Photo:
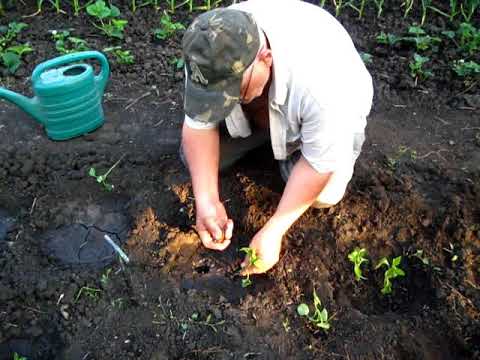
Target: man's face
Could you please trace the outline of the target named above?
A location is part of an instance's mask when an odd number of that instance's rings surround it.
[[[259,51],[253,62],[245,72],[244,72],[241,85],[240,95],[241,103],[246,104],[250,103],[254,99],[261,95],[269,79],[272,65],[272,57],[271,50],[263,46]]]

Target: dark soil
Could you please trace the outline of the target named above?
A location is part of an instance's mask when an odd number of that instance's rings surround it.
[[[194,207],[190,180],[177,155],[182,117],[182,75],[169,61],[180,54],[180,35],[163,42],[154,40],[150,30],[158,26],[160,14],[143,7],[134,15],[122,7],[129,21],[123,46],[136,56],[136,64],[128,66],[111,61],[113,73],[104,99],[105,125],[92,134],[66,142],[50,142],[41,127],[12,104],[0,104],[0,359],[12,359],[14,351],[30,359],[345,359],[480,359],[480,130],[478,86],[474,78],[468,86],[445,67],[459,54],[452,44],[445,43],[433,62],[435,78],[415,84],[407,70],[414,48],[378,46],[374,37],[381,31],[403,33],[419,14],[404,19],[401,12],[387,10],[378,20],[371,11],[361,21],[347,9],[340,18],[353,37],[358,49],[374,56],[370,69],[375,82],[376,96],[367,131],[367,140],[343,202],[328,210],[308,210],[286,234],[280,262],[266,275],[254,277],[252,286],[244,290],[237,272],[242,256],[236,249],[246,244],[272,214],[284,188],[269,149],[260,149],[221,176],[222,197],[237,227],[231,248],[221,253],[204,250],[194,230]],[[34,13],[34,6],[8,10],[1,24],[20,19],[30,25],[19,39],[35,47],[15,76],[1,77],[2,86],[31,95],[28,77],[36,64],[57,55],[49,30],[74,28],[73,34],[87,40],[91,48],[101,49],[114,44],[89,24],[89,18],[55,14],[47,5],[38,16],[21,19],[22,15]],[[296,308],[302,301],[311,304],[314,288],[332,317],[328,333],[316,328],[297,315]],[[393,295],[382,295],[383,271],[374,268],[380,258],[400,255],[406,276],[394,280]],[[364,268],[365,281],[356,282],[347,255],[356,247],[366,247],[370,261]],[[88,173],[90,167],[105,171],[124,154],[122,161],[109,177],[115,191],[107,193]],[[121,245],[131,260],[128,264],[119,262],[101,240],[105,232]],[[431,13],[426,29],[439,32],[448,27],[442,18]],[[173,17],[187,23],[192,16],[180,12]],[[428,265],[413,255],[421,249]]]

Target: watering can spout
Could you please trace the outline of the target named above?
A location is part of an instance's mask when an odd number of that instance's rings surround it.
[[[29,98],[9,90],[0,87],[0,97],[15,104],[31,116],[38,122],[42,124],[41,115],[39,106],[38,102],[36,98]]]

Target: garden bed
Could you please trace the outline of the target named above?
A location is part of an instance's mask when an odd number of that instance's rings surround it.
[[[274,210],[284,188],[269,148],[260,149],[221,176],[222,198],[236,226],[231,248],[221,253],[204,250],[193,228],[195,218],[190,179],[177,155],[182,119],[182,71],[179,66],[181,30],[164,39],[155,37],[153,29],[161,27],[162,11],[146,5],[133,13],[126,2],[118,7],[127,23],[123,39],[109,38],[91,24],[92,19],[82,10],[78,17],[66,6],[66,14],[57,14],[49,3],[36,16],[21,18],[38,10],[33,4],[11,8],[0,18],[2,26],[14,21],[29,25],[19,32],[15,42],[30,45],[34,51],[25,55],[13,76],[4,67],[0,85],[31,96],[29,76],[36,64],[59,55],[52,31],[67,31],[70,35],[86,41],[88,48],[100,50],[118,45],[134,56],[134,64],[123,64],[110,52],[112,74],[104,99],[106,124],[94,133],[67,142],[51,142],[38,124],[11,104],[0,102],[0,359],[12,359],[14,353],[33,359],[338,359],[480,359],[480,132],[478,75],[460,77],[452,68],[455,60],[480,62],[478,49],[472,54],[442,32],[457,31],[464,18],[458,14],[453,21],[430,10],[422,28],[429,35],[443,40],[420,52],[409,28],[422,20],[422,9],[414,7],[406,18],[400,5],[385,8],[379,18],[375,6],[367,6],[361,20],[351,7],[340,9],[339,19],[352,36],[359,51],[373,56],[367,65],[375,82],[375,103],[367,128],[367,139],[344,200],[329,210],[308,210],[285,236],[280,262],[266,275],[252,277],[253,285],[244,289],[237,271],[243,255],[237,249],[245,246]],[[296,313],[298,304],[307,303],[312,311],[314,289],[331,317],[329,331],[318,328]],[[393,294],[382,295],[385,268],[374,269],[383,256],[390,260],[399,255],[405,276],[393,279]],[[369,262],[362,265],[364,280],[356,281],[348,255],[356,248],[366,248]],[[105,232],[121,244],[131,261],[122,264],[101,239]],[[102,173],[121,159],[108,178],[115,190],[108,192],[88,174],[91,167]],[[411,74],[410,64],[415,53],[431,59],[423,69],[434,75]],[[170,19],[187,25],[194,15],[181,8]],[[383,32],[407,38],[382,45],[376,37]],[[478,10],[468,22],[479,27]]]

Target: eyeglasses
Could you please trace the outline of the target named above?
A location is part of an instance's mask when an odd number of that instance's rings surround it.
[[[247,94],[252,77],[254,69],[256,59],[255,58],[251,68],[246,87],[245,87],[243,92],[240,93],[240,103],[245,103],[245,95]]]

